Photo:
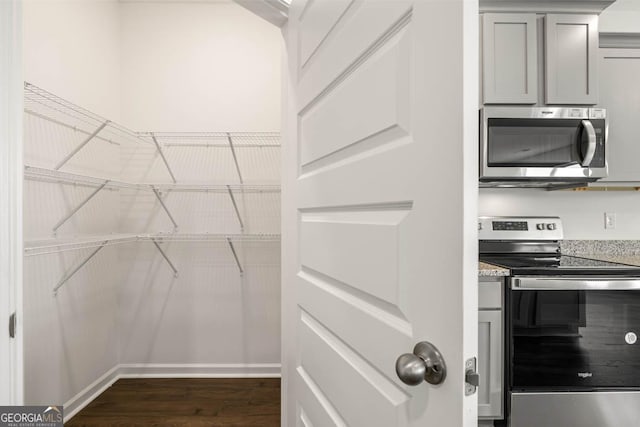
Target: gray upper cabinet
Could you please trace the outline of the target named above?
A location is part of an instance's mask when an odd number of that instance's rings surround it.
[[[486,13],[482,17],[483,83],[483,103],[488,104],[535,104],[537,100],[537,51],[536,14],[520,14]]]
[[[609,168],[609,177],[602,181],[621,182],[640,182],[640,133],[638,129],[640,121],[640,47],[627,49],[601,49],[600,56],[600,75],[599,79],[600,91],[600,106],[607,109],[607,116],[609,120],[608,141],[609,152],[608,156]]]
[[[597,55],[598,51],[598,15],[547,14],[545,18],[545,70],[546,104],[579,104],[586,105],[598,103]]]

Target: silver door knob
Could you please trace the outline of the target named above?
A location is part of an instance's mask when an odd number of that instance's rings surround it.
[[[400,356],[396,362],[396,372],[398,376],[405,384],[414,386],[420,384],[423,380],[434,385],[441,384],[446,379],[446,364],[441,354],[435,346],[428,342],[424,341],[418,343],[414,348],[412,353],[407,353]]]

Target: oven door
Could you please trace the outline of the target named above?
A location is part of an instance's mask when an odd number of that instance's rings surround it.
[[[486,108],[483,112],[481,162],[481,181],[510,180],[539,180],[543,181],[562,180],[579,180],[588,181],[607,176],[605,141],[606,126],[605,119],[589,119],[588,109],[564,109],[560,108],[516,110],[506,110],[502,108]],[[548,112],[548,117],[542,114]]]
[[[640,280],[540,278],[513,278],[511,282],[511,292],[509,297],[510,357],[510,388],[514,391],[567,391],[640,389]]]
[[[510,291],[507,297],[508,335],[507,352],[509,384],[508,417],[510,427],[568,426],[593,427],[615,427],[637,425],[640,416],[640,280],[540,278],[514,278],[510,280]]]

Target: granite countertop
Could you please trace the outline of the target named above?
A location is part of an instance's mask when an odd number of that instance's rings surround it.
[[[483,277],[501,277],[509,275],[509,270],[504,268],[492,265],[487,263],[479,262],[478,276]]]
[[[640,241],[634,240],[569,240],[561,242],[561,250],[563,254],[614,262],[637,266],[640,266]]]
[[[638,266],[640,267],[640,255],[636,255],[614,254],[607,254],[597,253],[595,254],[590,254],[580,255],[586,258],[590,258],[599,260],[604,261],[615,262],[629,265]]]

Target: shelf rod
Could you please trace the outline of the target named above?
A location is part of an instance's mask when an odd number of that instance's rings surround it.
[[[158,190],[154,187],[152,187],[152,189],[161,206],[164,210],[173,224],[174,225],[174,229],[178,229],[178,225],[170,212],[164,202]]]
[[[103,129],[111,122],[107,120],[91,134],[78,146],[62,160],[58,163],[54,169],[58,170],[65,164],[73,157],[86,145]]]
[[[173,271],[174,273],[174,277],[177,278],[178,276],[178,271],[174,265],[168,257],[162,248],[157,242],[155,238],[151,238],[151,240],[163,257]]]
[[[240,169],[235,150],[232,139],[231,134],[227,132],[226,134],[233,157],[238,175],[239,177],[240,183],[243,183],[243,178]]]
[[[156,134],[151,133],[151,137],[153,141],[156,146],[157,150],[161,157],[174,183],[176,183],[177,182],[175,177],[170,166],[158,141],[155,135]]]
[[[58,283],[53,290],[54,296],[56,296],[59,289],[61,287],[68,281],[86,264],[108,243],[108,240],[104,240],[101,246],[100,246],[87,257],[81,263],[62,279]]]
[[[53,227],[53,231],[54,235],[56,234],[58,229],[65,223],[74,215],[105,187],[110,182],[107,180],[102,184],[93,192],[82,202],[68,214],[62,219]]]
[[[239,222],[241,230],[244,230],[244,226],[235,198],[232,190],[230,186],[228,184],[227,187],[228,193],[230,197],[236,214]]]
[[[236,263],[241,275],[244,273],[244,272],[238,257],[234,246],[232,241],[231,238],[227,237],[227,242],[229,246],[234,257]]]

